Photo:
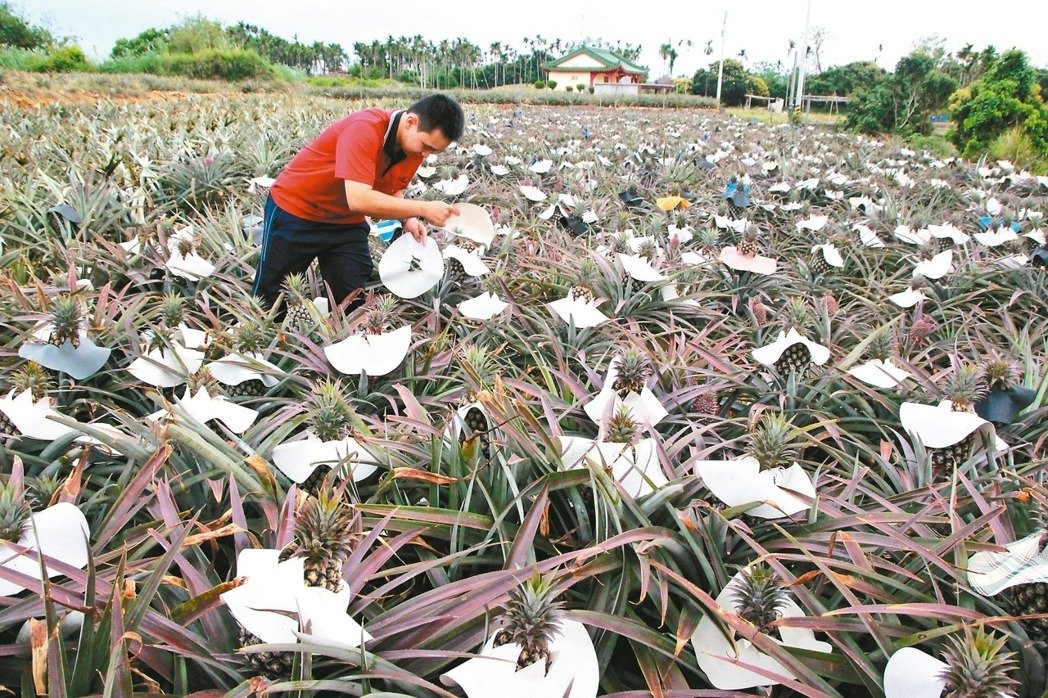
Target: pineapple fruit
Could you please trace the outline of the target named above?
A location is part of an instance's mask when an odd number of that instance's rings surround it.
[[[285,304],[285,323],[291,328],[304,333],[312,329],[315,323],[309,307],[313,303],[309,298],[308,289],[304,275],[299,273],[292,273],[287,276],[284,282]]]
[[[342,566],[352,551],[353,531],[351,509],[344,501],[328,493],[322,493],[319,497],[309,497],[296,513],[294,542],[281,553],[282,561],[295,556],[304,558],[304,580],[307,586],[320,587],[336,593],[343,583]],[[248,655],[248,661],[255,670],[272,678],[285,678],[289,676],[292,668],[293,652],[263,652]],[[261,643],[261,639],[241,628],[240,643],[242,647]]]
[[[479,444],[481,456],[485,459],[490,459],[492,454],[489,432],[490,426],[487,417],[481,409],[472,405],[466,412],[464,419],[465,428],[459,433],[459,442],[461,446],[476,439]]]
[[[974,404],[986,393],[981,370],[977,365],[963,363],[958,365],[954,372],[946,382],[943,391],[945,398],[952,402],[952,410],[958,412],[974,412]],[[963,463],[971,456],[976,440],[976,433],[974,432],[951,446],[928,449],[932,464],[933,473],[937,476],[944,475]]]
[[[995,635],[984,629],[980,628],[973,631],[966,630],[963,638],[949,637],[943,656],[947,666],[941,675],[945,680],[944,698],[998,698],[1002,696],[1015,696],[1019,683],[1012,677],[1017,667],[1013,653],[1002,651],[1008,637]]]
[[[811,362],[811,352],[805,344],[798,342],[786,348],[780,357],[774,364],[776,371],[781,374],[786,374],[794,372],[802,372],[810,366]]]
[[[543,662],[547,673],[552,663],[550,644],[556,631],[563,602],[556,600],[556,592],[552,578],[536,575],[509,593],[510,597],[500,616],[502,627],[495,637],[494,647],[516,642],[521,648],[517,662],[517,670],[537,662]]]

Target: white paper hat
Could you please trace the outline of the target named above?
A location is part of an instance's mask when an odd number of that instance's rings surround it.
[[[379,272],[381,280],[390,291],[402,298],[414,298],[434,287],[444,275],[444,259],[436,242],[428,236],[422,243],[416,242],[413,236],[403,235],[388,246],[379,263]]]
[[[457,205],[459,213],[450,217],[443,227],[452,234],[467,238],[485,246],[490,245],[495,236],[494,226],[489,213],[483,207],[473,204],[461,203]]]

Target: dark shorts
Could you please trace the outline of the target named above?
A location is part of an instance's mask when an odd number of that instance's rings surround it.
[[[274,307],[286,275],[306,272],[314,259],[318,260],[319,269],[324,282],[330,287],[332,296],[337,303],[341,303],[355,290],[364,288],[371,275],[373,265],[368,244],[370,228],[367,222],[353,225],[321,223],[302,219],[281,209],[270,195],[265,204],[261,252],[251,293],[263,300],[267,307]]]

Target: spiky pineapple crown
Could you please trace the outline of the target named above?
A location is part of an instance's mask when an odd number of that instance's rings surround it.
[[[518,668],[531,663],[545,656],[547,671],[551,661],[549,648],[558,625],[564,602],[556,599],[557,591],[552,575],[541,576],[536,574],[518,587],[512,590],[500,616],[503,628],[496,637],[495,645],[515,643],[522,647]]]
[[[648,357],[645,353],[635,347],[631,346],[621,353],[617,367],[617,375],[612,387],[623,399],[631,392],[640,393],[646,385],[648,378],[654,373]]]
[[[977,365],[968,363],[958,363],[954,371],[946,381],[943,388],[944,397],[952,402],[952,410],[960,412],[970,412],[974,410],[974,404],[985,395],[986,391],[981,368]]]
[[[756,626],[759,632],[768,633],[774,621],[780,617],[789,593],[784,589],[780,580],[766,563],[759,562],[752,565],[743,572],[740,583],[732,595],[732,599],[736,606],[736,611],[739,616]]]
[[[269,345],[271,328],[266,320],[247,319],[243,321],[236,330],[235,345],[237,351],[243,354],[252,354],[261,353]]]
[[[192,253],[196,246],[196,241],[192,235],[180,235],[175,246],[178,254],[184,257]]]
[[[355,415],[354,411],[345,398],[341,384],[338,380],[327,379],[314,387],[308,416],[309,422],[319,438],[323,441],[337,441],[348,435],[351,430],[351,425]]]
[[[632,410],[627,404],[620,404],[609,420],[606,428],[605,441],[614,443],[635,444],[640,434],[640,424],[633,416]]]
[[[581,260],[577,272],[577,284],[586,287],[590,287],[599,278],[599,270],[596,263],[593,259],[587,257]]]
[[[381,334],[390,328],[392,323],[397,306],[397,299],[391,295],[384,295],[377,298],[364,315],[363,328],[367,334]]]
[[[795,328],[799,332],[803,334],[806,329],[811,317],[809,308],[807,303],[803,298],[797,297],[791,297],[787,302],[783,321],[786,328]]]
[[[894,334],[890,328],[882,328],[875,332],[871,339],[867,349],[868,355],[877,360],[885,361],[893,356],[895,347]]]
[[[20,488],[10,481],[0,481],[0,540],[12,542],[17,542],[29,521],[32,512]]]
[[[703,248],[712,249],[719,247],[720,235],[719,231],[713,227],[707,227],[699,232],[699,243]]]
[[[206,366],[201,366],[198,370],[188,376],[186,384],[190,394],[195,395],[202,387],[212,397],[217,397],[220,393],[217,379],[211,374],[210,369]]]
[[[184,302],[181,296],[173,293],[168,293],[162,298],[160,309],[161,323],[166,327],[171,328],[175,328],[182,322],[184,310]]]
[[[945,682],[944,698],[995,698],[1012,695],[1019,684],[1012,676],[1018,668],[1013,653],[1002,651],[1007,641],[1007,636],[997,636],[981,627],[973,631],[966,628],[963,637],[949,637],[942,656],[947,665],[940,676]]]
[[[291,273],[284,279],[283,288],[288,303],[292,305],[298,305],[307,300],[307,285],[305,276],[300,273]]]
[[[352,511],[346,502],[326,492],[321,492],[318,497],[307,499],[297,513],[295,520],[295,554],[304,557],[307,563],[322,563],[329,560],[344,561],[353,550],[353,530]]]
[[[656,257],[658,250],[657,246],[654,240],[650,239],[644,239],[638,246],[636,254],[638,256],[648,260],[652,260]]]
[[[985,384],[989,390],[1007,390],[1014,386],[1018,381],[1018,371],[1014,363],[1006,358],[999,356],[994,356],[985,366],[983,376]]]
[[[50,314],[53,327],[49,340],[51,344],[59,346],[68,341],[75,346],[79,346],[79,333],[83,319],[83,309],[79,299],[69,295],[61,295],[55,299],[51,305]]]
[[[481,381],[485,384],[489,383],[495,372],[495,362],[494,353],[485,346],[470,343],[463,347],[461,356],[463,364]]]
[[[632,254],[632,250],[629,244],[629,241],[632,236],[631,231],[624,231],[619,233],[612,238],[612,251],[616,253],[628,254]]]
[[[39,509],[47,508],[50,504],[56,492],[61,488],[63,481],[58,475],[40,475],[30,480],[28,486],[27,497],[32,505]]]
[[[762,469],[789,465],[796,457],[797,447],[795,441],[796,430],[792,422],[779,412],[765,412],[751,435],[750,442],[750,454],[757,459]]]
[[[33,361],[27,361],[24,365],[18,368],[10,377],[9,384],[15,390],[16,394],[20,394],[27,390],[31,390],[34,401],[44,398],[53,386],[50,374],[39,364]]]

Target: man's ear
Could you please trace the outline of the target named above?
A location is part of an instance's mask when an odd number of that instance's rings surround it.
[[[405,125],[409,128],[417,128],[419,121],[419,116],[416,114],[410,112],[406,112],[403,117]]]

